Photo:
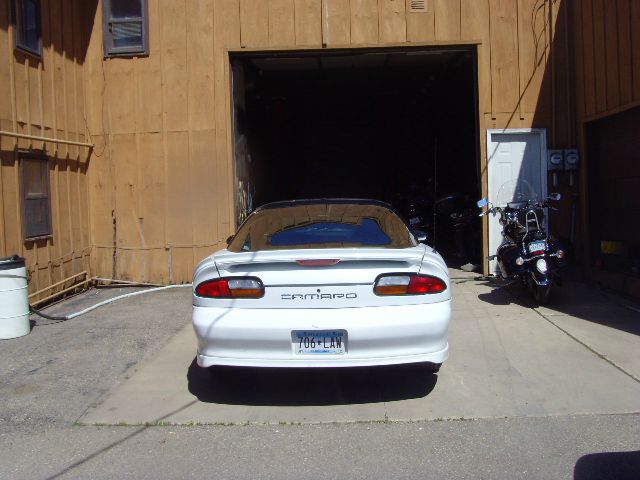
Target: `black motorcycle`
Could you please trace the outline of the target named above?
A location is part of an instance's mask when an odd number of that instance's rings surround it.
[[[539,304],[546,304],[549,300],[553,283],[561,285],[561,278],[558,271],[565,263],[565,253],[557,240],[548,235],[545,226],[545,211],[550,208],[549,201],[560,201],[560,194],[551,194],[546,200],[537,200],[532,188],[525,182],[521,181],[516,185],[510,181],[501,187],[498,197],[499,206],[493,206],[485,198],[477,202],[478,207],[482,208],[488,205],[488,209],[479,215],[500,215],[499,221],[503,228],[503,240],[495,255],[489,258],[497,260],[500,276],[506,280],[520,281],[533,295],[535,301]]]

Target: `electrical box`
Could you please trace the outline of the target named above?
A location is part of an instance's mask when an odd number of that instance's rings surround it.
[[[577,149],[564,149],[564,169],[571,171],[578,169],[579,159],[579,153]]]
[[[562,150],[556,150],[548,150],[548,171],[554,171],[563,170],[564,166],[564,158]]]

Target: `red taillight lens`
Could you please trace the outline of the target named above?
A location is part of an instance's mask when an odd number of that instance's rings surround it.
[[[224,278],[209,280],[201,283],[196,287],[195,292],[197,296],[208,298],[261,298],[264,294],[264,287],[262,283],[258,278],[245,277],[239,278]]]
[[[341,259],[308,259],[306,260],[296,260],[296,263],[302,266],[316,267],[329,266],[333,266],[339,263]]]
[[[378,277],[374,286],[374,293],[377,295],[413,295],[434,294],[443,292],[447,288],[445,282],[441,279],[437,277],[427,275],[407,274],[389,274]]]

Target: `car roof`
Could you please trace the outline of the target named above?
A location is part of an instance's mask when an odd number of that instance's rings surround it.
[[[314,199],[299,199],[295,200],[279,201],[268,203],[257,208],[254,213],[264,210],[270,209],[291,207],[304,205],[341,204],[366,205],[373,205],[383,207],[391,210],[395,212],[395,209],[389,203],[382,201],[373,199],[353,198],[318,198]]]

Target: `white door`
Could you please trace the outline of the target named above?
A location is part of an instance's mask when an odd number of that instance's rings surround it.
[[[546,129],[514,129],[512,130],[487,130],[488,188],[488,200],[493,204],[497,205],[499,189],[506,183],[515,180],[520,181],[525,179],[541,199],[547,197]],[[489,255],[495,255],[496,251],[502,240],[502,227],[499,223],[499,217],[489,215]],[[489,270],[491,274],[496,273],[497,262],[493,259],[489,264]]]

